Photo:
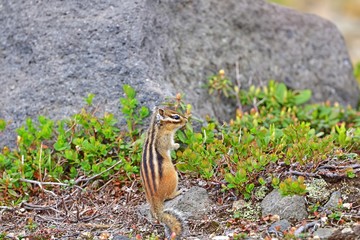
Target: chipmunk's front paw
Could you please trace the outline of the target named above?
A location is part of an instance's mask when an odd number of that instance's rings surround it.
[[[180,146],[180,144],[176,143],[174,143],[172,147],[173,147],[173,150],[177,150]]]

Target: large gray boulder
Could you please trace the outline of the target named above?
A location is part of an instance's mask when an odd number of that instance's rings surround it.
[[[83,99],[89,92],[97,95],[95,103],[100,104],[102,109],[120,117],[118,100],[122,93],[122,84],[130,84],[138,90],[140,103],[151,107],[162,102],[166,96],[173,96],[178,92],[185,93],[186,101],[192,103],[196,115],[217,114],[228,118],[233,111],[226,103],[218,103],[210,98],[204,86],[208,77],[222,68],[235,80],[235,62],[239,63],[240,78],[243,89],[252,84],[265,84],[270,79],[276,79],[295,89],[313,89],[313,101],[331,100],[355,106],[359,98],[359,90],[352,74],[352,66],[342,36],[333,24],[314,15],[304,14],[260,0],[230,0],[226,1],[208,0],[189,1],[185,0],[153,1],[139,0],[79,1],[75,0],[59,1],[22,1],[0,0],[0,118],[13,121],[8,131],[0,137],[0,147],[14,137],[9,133],[21,124],[26,117],[34,117],[40,114],[59,119],[77,112],[82,105]]]

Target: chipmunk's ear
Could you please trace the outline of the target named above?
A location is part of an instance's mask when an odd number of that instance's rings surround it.
[[[156,121],[157,124],[159,125],[163,119],[164,119],[165,115],[164,109],[160,108],[157,108]]]
[[[158,113],[163,117],[164,117],[165,113],[164,109],[160,108],[158,108]]]

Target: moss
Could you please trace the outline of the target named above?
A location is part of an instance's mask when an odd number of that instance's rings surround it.
[[[259,186],[261,187],[257,187],[255,190],[255,197],[257,200],[261,200],[265,198],[266,194],[269,192],[269,188],[268,188],[265,186]]]
[[[305,183],[305,184],[308,191],[308,198],[311,202],[315,203],[318,202],[322,202],[326,201],[329,197],[331,193],[329,189],[328,190],[328,185],[325,180],[321,179],[323,178],[317,179],[315,178],[310,181],[311,182]]]
[[[260,218],[259,217],[261,214],[261,207],[259,204],[250,202],[246,202],[242,200],[240,200],[233,203],[234,217],[234,218],[241,219],[245,219],[253,221],[255,221]]]

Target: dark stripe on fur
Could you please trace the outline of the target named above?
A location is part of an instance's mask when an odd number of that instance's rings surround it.
[[[163,170],[162,167],[164,158],[163,157],[156,149],[157,161],[159,174],[159,178],[162,179],[163,174]]]
[[[156,136],[156,130],[154,126],[152,130],[152,135],[150,145],[150,152],[148,162],[149,160],[149,166],[151,173],[153,187],[152,191],[155,192],[157,191],[157,188],[155,180],[156,179],[154,165],[154,151],[155,151],[154,147],[154,143]]]
[[[146,184],[145,189],[146,190],[150,191],[150,195],[154,195],[154,191],[151,185],[152,181],[150,179],[150,174],[152,174],[153,176],[153,167],[151,167],[153,164],[153,153],[152,148],[154,136],[155,129],[154,127],[150,129],[149,129],[147,133],[147,137],[146,142],[144,146],[144,150],[142,158],[142,167],[144,171],[144,178],[146,179],[145,184]],[[150,126],[153,126],[154,119],[152,119],[152,122]],[[149,167],[151,172],[152,173],[149,173]],[[149,156],[148,154],[149,151]]]
[[[149,185],[149,175],[147,165],[147,151],[149,143],[149,139],[148,137],[144,145],[143,149],[142,162],[142,166],[141,166],[143,182],[146,193],[147,193],[147,195],[149,190],[151,193],[151,189]],[[149,136],[149,131],[148,134]]]

